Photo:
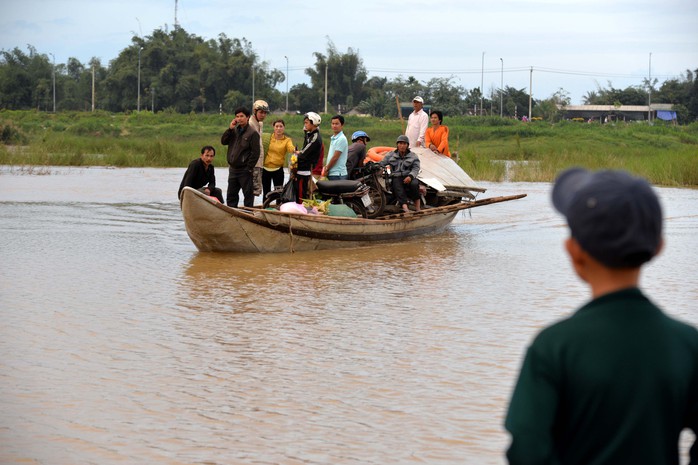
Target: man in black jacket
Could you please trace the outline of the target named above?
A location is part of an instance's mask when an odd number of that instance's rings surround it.
[[[237,207],[239,199],[239,192],[242,188],[245,207],[252,207],[254,203],[253,182],[253,172],[260,155],[260,134],[248,124],[251,113],[249,109],[242,107],[235,109],[235,118],[231,122],[228,128],[221,137],[221,145],[228,145],[227,158],[229,166],[229,174],[227,196],[227,205],[233,207]]]
[[[297,170],[292,180],[295,184],[296,196],[296,202],[300,204],[302,200],[310,198],[309,185],[312,169],[323,155],[323,145],[321,136],[319,132],[319,127],[321,123],[321,118],[316,112],[309,112],[305,114],[304,123],[304,144],[302,150],[294,152],[297,157]]]
[[[216,153],[214,147],[210,146],[204,146],[201,150],[201,157],[192,161],[189,165],[184,175],[178,191],[178,199],[181,195],[182,189],[186,186],[196,189],[205,194],[211,196],[215,196],[223,204],[222,190],[216,186],[214,167],[212,163]]]

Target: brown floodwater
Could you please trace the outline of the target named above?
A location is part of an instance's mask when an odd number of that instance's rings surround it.
[[[549,206],[549,183],[482,183],[489,191],[480,197],[528,193],[525,199],[488,206],[460,214],[444,233],[394,244],[320,252],[254,255],[198,253],[186,234],[175,194],[184,169],[45,168],[38,170],[1,167],[0,176],[0,463],[5,464],[470,464],[503,464],[509,438],[501,425],[525,347],[541,327],[564,316],[586,301],[589,293],[572,273],[563,253],[564,221]],[[665,253],[648,266],[641,283],[648,294],[672,315],[697,325],[698,190],[659,188],[667,219]],[[685,433],[682,447],[685,464],[689,437]]]

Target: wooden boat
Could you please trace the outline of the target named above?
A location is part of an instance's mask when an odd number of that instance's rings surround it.
[[[224,205],[192,188],[184,187],[181,196],[181,207],[187,233],[199,251],[230,252],[289,252],[363,246],[383,242],[393,242],[412,237],[441,231],[449,225],[459,211],[485,205],[522,198],[525,194],[476,200],[466,200],[455,204],[423,209],[419,212],[394,214],[375,219],[352,218],[280,212],[276,210],[257,208],[232,208]]]

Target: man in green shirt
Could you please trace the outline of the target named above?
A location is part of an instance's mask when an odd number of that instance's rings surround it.
[[[527,351],[504,425],[513,438],[506,455],[510,464],[611,465],[624,464],[679,465],[678,441],[683,428],[698,431],[698,331],[693,327],[668,317],[638,289],[641,267],[662,249],[662,212],[658,199],[647,181],[620,171],[591,172],[576,168],[562,173],[555,182],[552,195],[553,204],[567,219],[570,235],[565,244],[573,269],[590,287],[592,299],[571,316],[541,331]],[[698,444],[694,442],[690,455],[690,464],[698,465]]]

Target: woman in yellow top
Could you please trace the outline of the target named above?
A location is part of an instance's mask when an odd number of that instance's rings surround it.
[[[271,137],[267,153],[264,159],[262,178],[263,196],[266,197],[267,193],[271,191],[271,185],[273,180],[274,188],[283,186],[284,180],[284,172],[283,168],[287,153],[293,153],[295,149],[291,138],[285,135],[285,123],[281,118],[273,122],[273,133]]]
[[[447,126],[442,125],[443,119],[443,113],[437,110],[433,110],[430,117],[431,125],[426,131],[425,136],[425,145],[431,150],[436,153],[439,153],[449,157],[451,156],[448,144],[448,139],[449,131]]]

